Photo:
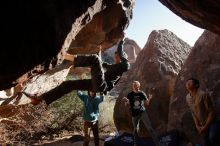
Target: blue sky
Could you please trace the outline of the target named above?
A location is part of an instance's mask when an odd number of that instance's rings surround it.
[[[202,33],[204,30],[197,27],[185,21],[176,15],[163,5],[157,0],[136,0],[135,8],[134,9],[133,18],[131,21],[129,26],[125,32],[126,33],[126,37],[128,37],[134,40],[138,43],[141,48],[143,48],[147,41],[149,34],[154,30],[168,29],[190,45],[193,46],[195,42]]]

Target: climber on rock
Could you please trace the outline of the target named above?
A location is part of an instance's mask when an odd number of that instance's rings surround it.
[[[91,69],[91,79],[75,80],[64,81],[62,84],[37,98],[37,99],[41,99],[45,100],[47,104],[49,104],[61,97],[65,94],[68,93],[73,90],[90,90],[94,92],[102,92],[107,93],[105,92],[110,91],[119,80],[122,74],[127,71],[130,67],[130,65],[127,59],[127,55],[123,50],[123,40],[121,40],[118,45],[117,51],[115,53],[114,58],[115,64],[109,64],[105,62],[102,62],[100,57],[99,56],[94,54],[90,55],[74,55],[66,54],[64,58],[66,60],[71,61],[73,65],[72,66],[73,68],[78,67],[90,67]]]

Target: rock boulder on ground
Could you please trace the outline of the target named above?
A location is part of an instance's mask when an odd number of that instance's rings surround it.
[[[213,97],[215,102],[220,101],[220,78],[219,80],[220,74],[220,50],[219,52],[220,44],[220,36],[209,31],[205,31],[197,41],[179,74],[175,85],[174,94],[171,99],[170,106],[169,119],[168,126],[168,130],[173,129],[178,129],[181,131],[183,131],[188,138],[193,141],[199,141],[198,135],[196,136],[195,126],[188,108],[185,98],[187,94],[187,91],[185,87],[185,83],[187,79],[192,77],[196,78],[200,81],[201,89],[209,93]]]
[[[160,30],[158,31],[153,31],[150,35],[147,43],[144,48],[139,54],[136,61],[130,70],[125,75],[126,79],[122,78],[124,82],[121,86],[121,92],[115,106],[114,117],[116,127],[120,131],[131,131],[132,127],[130,113],[127,107],[124,106],[124,102],[122,101],[122,97],[126,96],[131,90],[132,81],[137,80],[141,82],[141,89],[149,95],[150,93],[153,97],[153,98],[149,108],[147,110],[149,114],[153,126],[159,134],[166,131],[166,127],[168,120],[168,113],[170,96],[172,95],[174,87],[175,80],[184,62],[190,51],[191,47],[171,32],[167,30]],[[141,133],[145,132],[145,128],[141,127]]]

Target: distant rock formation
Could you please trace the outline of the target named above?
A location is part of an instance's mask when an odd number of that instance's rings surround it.
[[[171,0],[158,0],[162,3],[172,11],[183,19],[197,26],[211,31],[220,34],[220,11],[220,0],[210,1],[193,0],[187,1],[181,0],[183,1]]]
[[[130,63],[134,63],[136,60],[138,54],[140,53],[141,49],[135,41],[128,38],[125,38],[125,41],[123,47],[124,50],[128,56],[128,59]],[[108,49],[104,52],[103,53],[103,60],[111,63],[115,62],[113,60],[113,58],[114,54],[118,46],[119,45],[114,45],[114,46]]]
[[[197,135],[191,115],[188,111],[188,106],[187,106],[185,98],[187,94],[187,91],[185,87],[185,83],[188,78],[194,77],[200,80],[201,89],[205,91],[210,93],[210,95],[214,98],[215,102],[220,101],[220,50],[219,52],[220,44],[220,36],[209,31],[205,31],[195,44],[190,54],[180,72],[176,81],[175,89],[174,90],[174,94],[170,102],[170,110],[169,115],[168,130],[173,129],[178,129],[184,132],[188,139],[192,141],[199,141],[199,136]]]
[[[119,131],[131,131],[132,127],[130,113],[128,108],[124,106],[124,102],[120,99],[128,94],[131,90],[131,85],[133,80],[137,80],[141,82],[141,89],[147,93],[153,95],[153,98],[150,106],[147,110],[149,114],[153,126],[159,134],[160,133],[165,132],[168,119],[169,101],[174,89],[175,80],[184,62],[190,51],[191,47],[171,32],[167,30],[160,30],[158,31],[153,31],[150,35],[148,40],[143,50],[139,54],[136,61],[132,67],[128,72],[123,75],[122,80],[120,87],[120,94],[115,106],[114,113],[114,119],[116,127]],[[144,127],[140,128],[142,135],[145,130],[146,135],[146,131]]]

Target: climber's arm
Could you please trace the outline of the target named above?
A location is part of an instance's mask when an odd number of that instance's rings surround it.
[[[77,94],[79,98],[83,101],[85,101],[86,96],[84,95],[82,91],[77,91]]]

